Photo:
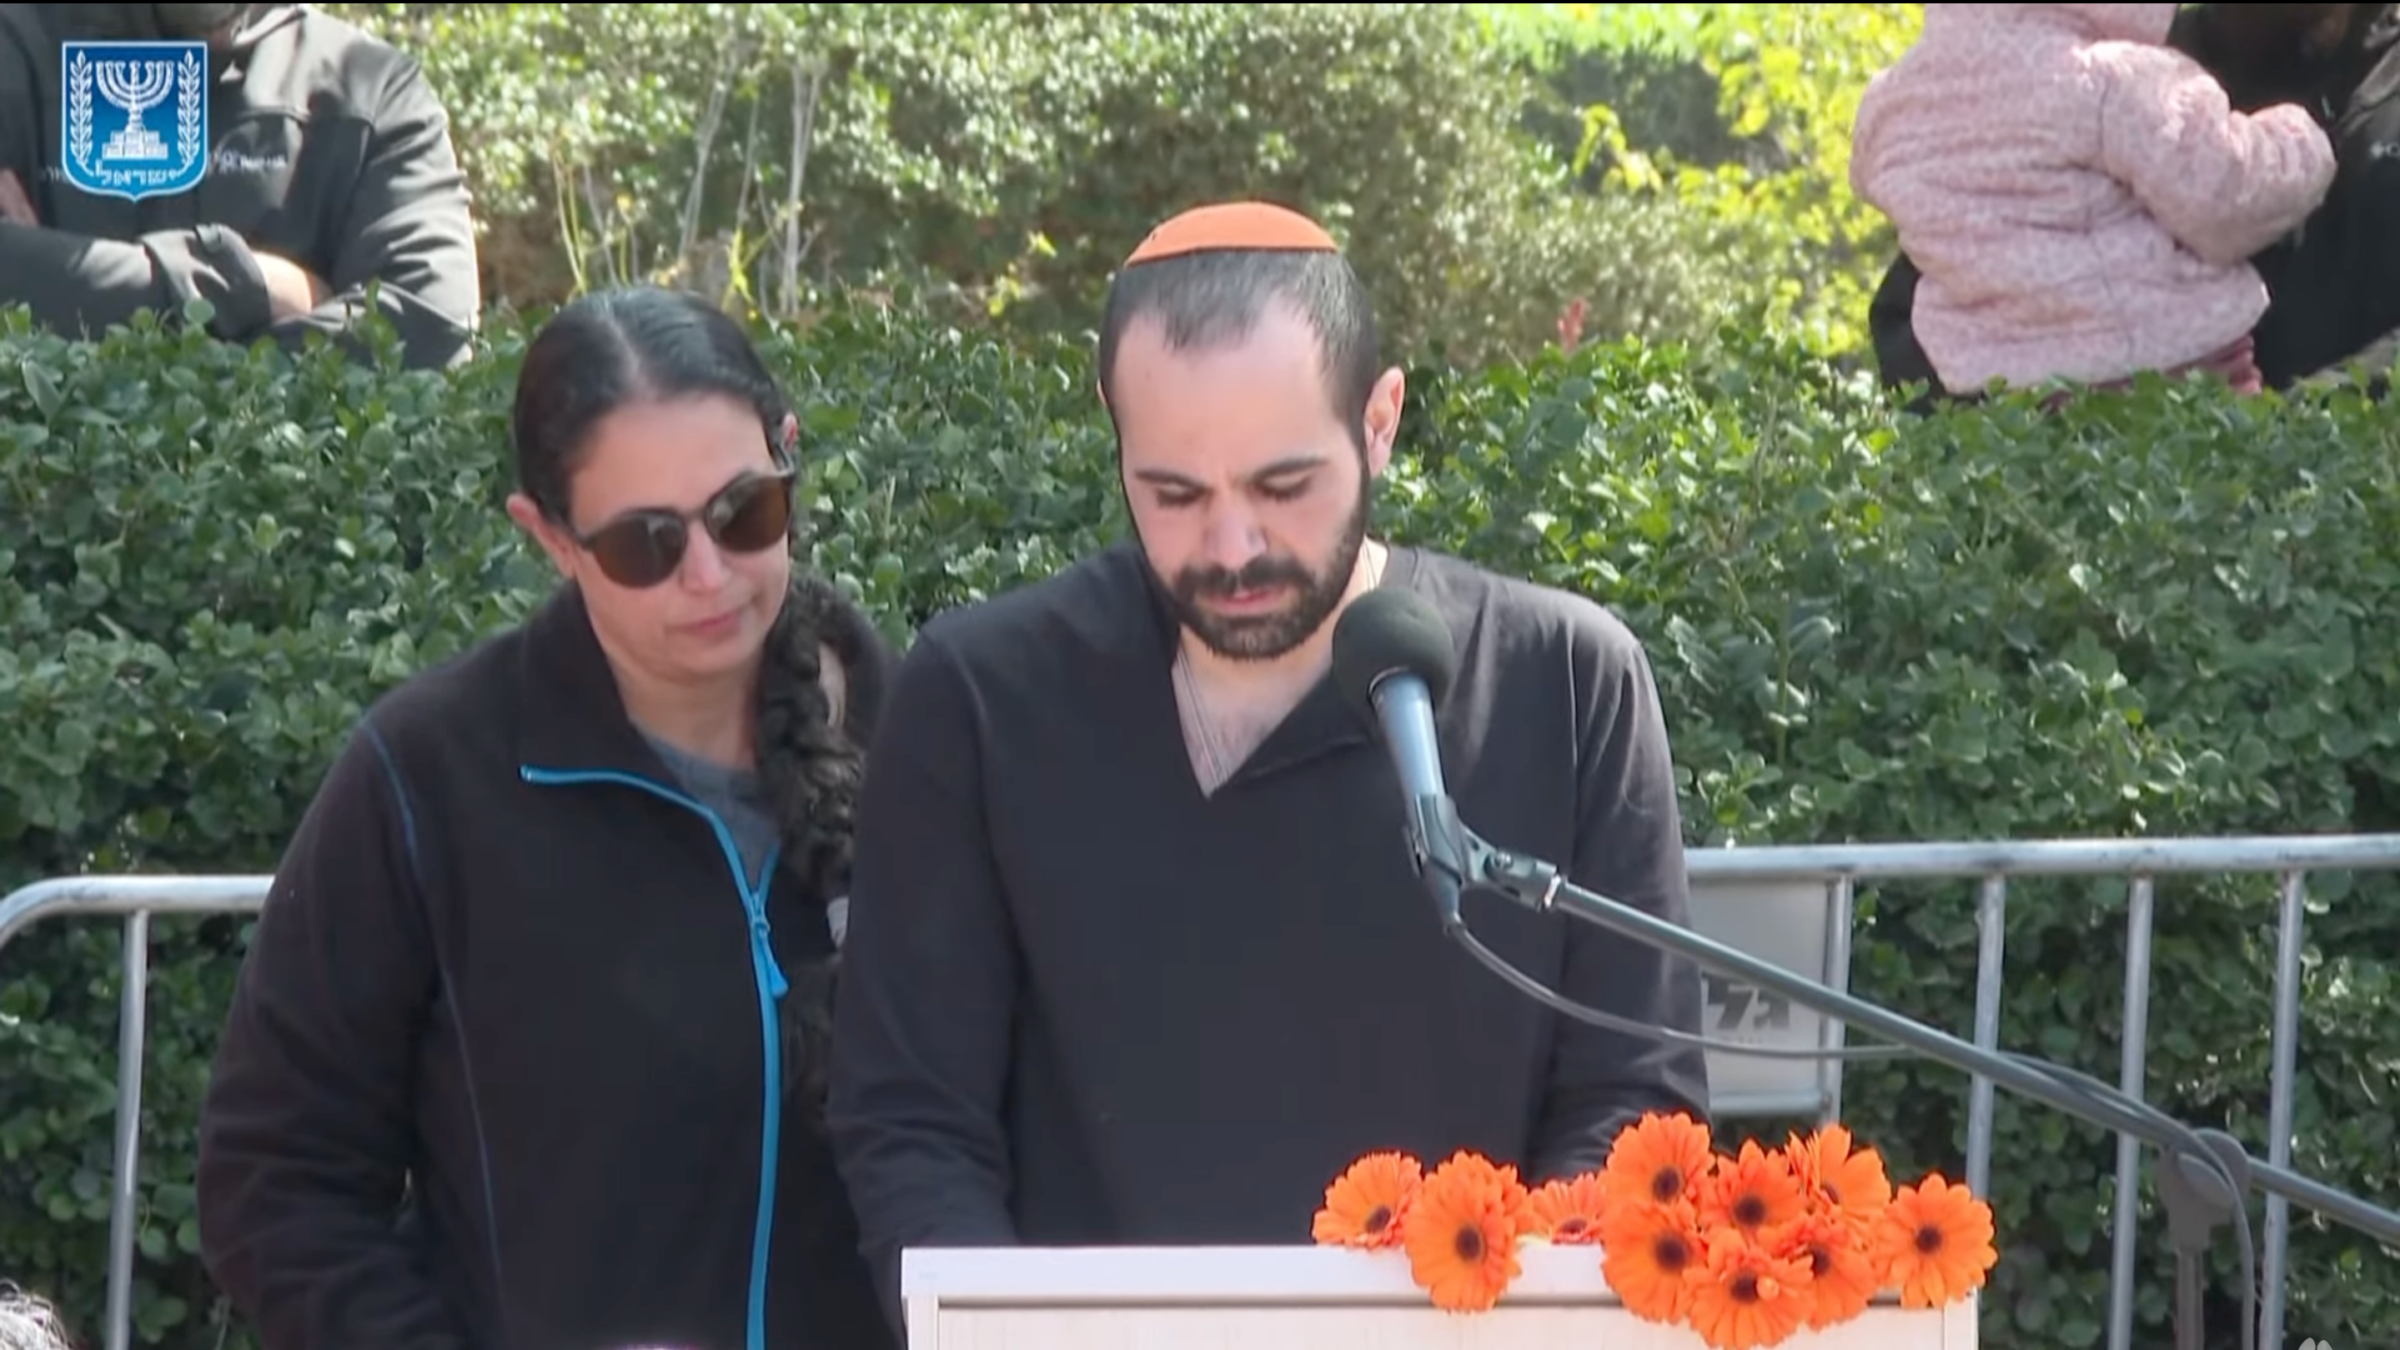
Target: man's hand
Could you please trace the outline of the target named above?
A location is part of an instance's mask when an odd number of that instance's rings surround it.
[[[28,194],[12,170],[0,169],[0,221],[30,227],[38,227],[41,223]]]
[[[270,299],[271,319],[278,322],[307,314],[326,299],[330,292],[326,283],[302,266],[278,255],[256,251],[255,257],[264,275]]]
[[[305,267],[279,255],[259,251],[254,253],[263,275],[269,295],[271,320],[279,322],[310,313],[330,295],[330,287]],[[38,228],[42,223],[24,186],[13,171],[0,168],[0,222]]]

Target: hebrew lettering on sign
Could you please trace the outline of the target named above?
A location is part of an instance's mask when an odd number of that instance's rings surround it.
[[[1789,999],[1735,978],[1711,973],[1704,975],[1704,996],[1713,1032],[1728,1034],[1787,1030],[1791,1027],[1794,1006]]]

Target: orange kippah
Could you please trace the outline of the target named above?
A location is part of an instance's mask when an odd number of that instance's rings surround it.
[[[1192,208],[1156,226],[1125,261],[1127,265],[1203,251],[1230,250],[1271,250],[1339,252],[1338,245],[1322,227],[1305,216],[1281,206],[1255,201],[1235,201]]]

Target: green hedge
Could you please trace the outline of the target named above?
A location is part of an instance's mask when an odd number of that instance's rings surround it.
[[[2381,617],[2400,612],[2400,425],[2352,391],[2253,401],[2160,384],[2043,414],[2017,403],[1916,421],[1895,415],[1866,383],[1735,334],[1704,350],[1599,347],[1518,369],[1421,375],[1382,516],[1391,533],[1591,594],[1620,608],[1656,654],[1694,844],[2391,829],[2400,777],[2400,652]],[[33,334],[20,317],[0,333],[0,888],[79,871],[266,871],[359,707],[393,681],[525,612],[547,575],[502,515],[505,404],[522,332],[503,324],[484,359],[447,379],[245,352],[147,325],[80,347]],[[857,307],[764,339],[806,409],[817,555],[902,638],[924,615],[1046,574],[1118,529],[1120,505],[1081,350],[999,348],[885,309]],[[112,924],[39,928],[0,954],[0,1273],[56,1295],[92,1333],[102,1309],[117,942]],[[2400,1187],[2390,1103],[2400,1091],[2400,1036],[2386,1016],[2400,899],[2384,877],[2316,879],[2294,1162],[2335,1184],[2389,1197]],[[2264,1153],[2273,917],[2270,882],[2162,884],[2149,1092],[2184,1118],[2227,1125]],[[137,1330],[144,1343],[214,1347],[228,1327],[191,1250],[193,1111],[243,931],[232,919],[157,925]],[[1993,1347],[2097,1345],[2104,1320],[2112,1140],[2002,1096],[1993,1169],[2005,1251],[1983,1329]],[[2012,890],[2004,1041],[2115,1079],[2123,885],[2050,883]],[[1862,896],[1854,984],[1865,995],[1962,1032],[1972,1022],[1973,898],[1965,886],[1880,888]],[[2400,1278],[2393,1258],[2296,1216],[2290,1327],[2341,1346],[2400,1343]],[[1876,1066],[1851,1071],[1852,1122],[1906,1170],[1962,1166],[1966,1084],[1947,1071]],[[2155,1211],[2145,1213],[2143,1340],[2162,1340],[2171,1266]]]

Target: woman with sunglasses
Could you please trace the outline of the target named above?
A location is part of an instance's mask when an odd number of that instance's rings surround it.
[[[513,518],[553,561],[565,583],[528,621],[380,698],[333,765],[281,862],[241,976],[203,1110],[197,1178],[202,1251],[212,1275],[270,1350],[602,1350],[636,1344],[729,1350],[870,1350],[891,1345],[819,1123],[833,969],[844,927],[852,808],[889,658],[868,620],[791,558],[796,420],[741,329],[700,300],[640,288],[583,298],[561,310],[527,350],[516,392]]]

